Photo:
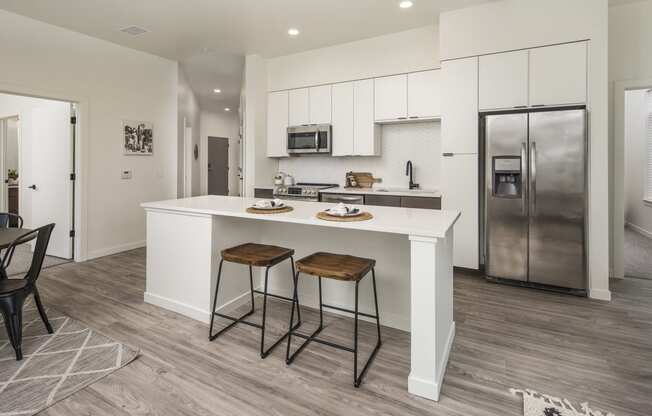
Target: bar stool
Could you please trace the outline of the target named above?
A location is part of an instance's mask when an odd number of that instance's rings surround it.
[[[289,258],[292,266],[293,280],[295,279],[294,250],[277,246],[248,243],[226,249],[221,252],[222,259],[220,261],[209,331],[209,340],[212,341],[238,323],[249,325],[261,329],[260,354],[263,359],[280,343],[288,336],[289,331],[275,341],[273,345],[266,350],[264,347],[267,306],[267,296],[293,302],[292,312],[294,316],[294,299],[268,293],[268,284],[269,268]],[[251,304],[251,309],[240,317],[233,317],[217,312],[216,309],[223,264],[225,261],[249,266],[249,273]],[[254,293],[263,294],[263,308],[262,325],[243,320],[254,313]],[[265,267],[264,291],[254,290],[252,266]],[[234,321],[213,335],[213,327],[215,316]],[[301,317],[297,298],[297,308],[298,322],[295,329],[301,325]]]
[[[345,255],[318,252],[296,261],[297,272],[294,281],[295,285],[286,354],[286,362],[289,366],[301,351],[312,341],[354,353],[354,363],[353,378],[355,388],[359,387],[365,374],[376,355],[381,345],[381,336],[376,285],[375,274],[375,260]],[[293,321],[295,301],[298,309],[298,278],[300,273],[317,276],[319,284],[319,326],[310,336],[296,332],[293,326]],[[323,330],[323,307],[349,313],[354,314],[354,341],[353,348],[324,340],[316,337]],[[342,281],[355,282],[355,309],[351,310],[325,304],[322,300],[322,278],[328,278]],[[375,319],[377,328],[377,343],[359,375],[358,374],[358,316],[363,316]],[[374,299],[376,314],[372,315],[359,312],[358,307],[359,281],[371,270],[374,294]],[[291,337],[294,335],[305,340],[291,356],[290,353]]]

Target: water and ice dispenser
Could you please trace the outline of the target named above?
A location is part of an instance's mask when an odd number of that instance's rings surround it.
[[[501,198],[521,198],[522,188],[521,157],[515,156],[497,156],[493,158],[493,196]]]

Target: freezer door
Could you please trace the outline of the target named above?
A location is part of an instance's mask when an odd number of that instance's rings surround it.
[[[585,166],[586,150],[586,111],[582,109],[538,112],[530,113],[530,201],[529,280],[533,282],[567,288],[586,289],[585,256],[585,241],[586,171]]]
[[[528,259],[527,170],[527,149],[528,117],[527,113],[513,114],[489,115],[484,117],[484,127],[486,156],[485,161],[485,195],[486,255],[485,268],[488,276],[523,281],[527,280]]]

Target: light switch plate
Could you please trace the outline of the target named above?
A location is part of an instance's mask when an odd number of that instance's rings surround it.
[[[130,169],[126,169],[121,171],[121,179],[131,179],[132,177],[132,170]]]

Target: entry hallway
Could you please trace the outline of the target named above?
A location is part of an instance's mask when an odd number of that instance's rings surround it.
[[[45,415],[307,415],[311,414],[332,415],[522,415],[522,399],[508,393],[510,387],[530,389],[575,401],[589,401],[594,409],[606,409],[618,416],[652,414],[652,281],[633,279],[612,282],[613,301],[609,303],[487,283],[481,277],[455,274],[455,317],[457,333],[439,404],[407,394],[409,335],[389,328],[383,328],[384,343],[360,390],[351,388],[350,354],[315,344],[303,352],[294,366],[286,367],[284,345],[265,360],[259,360],[257,329],[239,325],[214,342],[207,341],[207,325],[142,302],[145,283],[145,251],[140,249],[80,264],[71,263],[52,267],[44,271],[39,286],[46,307],[56,309],[109,336],[142,350],[139,359],[41,413]],[[341,341],[350,340],[351,321],[327,314],[325,332]],[[287,304],[276,304],[271,314],[277,328],[288,318]],[[360,358],[364,360],[373,336],[372,326],[364,325],[362,335],[369,335]],[[316,314],[305,311],[304,322],[315,322]]]

